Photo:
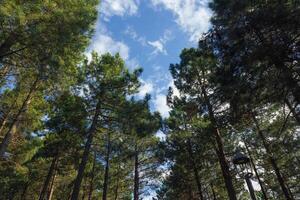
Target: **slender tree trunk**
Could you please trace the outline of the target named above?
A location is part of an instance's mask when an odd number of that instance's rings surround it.
[[[299,126],[300,124],[300,117],[299,113],[297,113],[295,109],[289,101],[288,99],[285,99],[285,102],[289,109],[292,113],[294,117],[298,124]]]
[[[261,180],[260,176],[259,175],[255,164],[250,151],[248,146],[246,142],[244,140],[244,142],[246,149],[247,153],[249,156],[251,164],[254,170],[256,176],[258,180],[259,184],[260,185],[264,200],[268,200],[267,194],[263,183]]]
[[[93,119],[91,126],[86,135],[87,135],[87,140],[85,146],[84,152],[83,153],[82,158],[74,184],[71,200],[78,200],[78,198],[80,190],[81,183],[83,178],[85,167],[86,166],[90,150],[92,143],[98,120],[99,114],[100,116],[100,101],[98,101]]]
[[[39,196],[39,200],[44,200],[45,198],[45,196],[48,190],[48,188],[54,173],[55,172],[58,161],[58,156],[55,156],[52,161],[46,178],[43,185],[41,192]]]
[[[15,33],[11,33],[6,39],[0,46],[0,61],[2,61],[2,59],[6,56],[11,54],[9,53],[11,48],[15,42],[15,40],[17,36]]]
[[[202,91],[203,94],[205,99],[206,105],[208,109],[209,116],[213,129],[214,136],[215,138],[216,146],[215,150],[218,158],[224,180],[228,195],[229,199],[230,200],[237,200],[236,195],[236,193],[233,184],[232,177],[230,173],[229,166],[226,159],[224,151],[223,142],[217,125],[212,106],[208,98],[205,88],[203,88]]]
[[[278,166],[273,156],[263,132],[262,131],[260,128],[260,127],[255,115],[252,113],[251,113],[253,121],[255,125],[259,136],[262,141],[264,147],[267,153],[267,155],[272,166],[274,170],[278,181],[282,190],[286,200],[294,200],[293,196],[289,193],[289,191],[285,182]]]
[[[92,198],[93,191],[94,187],[93,182],[94,184],[95,167],[96,163],[96,151],[94,151],[94,158],[93,162],[92,171],[90,182],[89,189],[88,200],[91,200]]]
[[[26,183],[23,189],[20,199],[22,200],[26,200],[26,196],[29,185],[29,181],[27,182]]]
[[[51,200],[53,195],[54,190],[54,186],[56,175],[55,171],[51,182],[51,183],[47,196],[47,200]]]
[[[195,162],[194,155],[192,150],[192,146],[191,141],[192,140],[188,139],[187,148],[189,156],[189,160],[190,160],[192,166],[197,187],[200,198],[200,200],[204,200],[202,189],[202,186],[200,180],[198,169]]]
[[[2,134],[2,132],[4,128],[7,123],[7,120],[10,112],[8,113],[6,113],[1,123],[0,128],[0,137]]]
[[[19,119],[19,118],[24,111],[25,109],[28,105],[32,96],[36,89],[38,84],[39,78],[36,78],[36,79],[30,89],[26,97],[17,113],[14,117],[4,137],[0,146],[0,158],[3,157],[4,157],[4,155],[10,142],[12,135],[12,130],[15,125]]]
[[[103,183],[103,193],[102,200],[106,200],[107,199],[107,195],[108,185],[109,177],[110,161],[109,163],[110,158],[111,144],[110,138],[110,134],[108,131],[107,136],[107,145],[106,150],[107,150],[105,158],[106,165],[105,166],[104,185]]]
[[[136,142],[135,146],[134,167],[134,200],[139,200],[139,161],[137,144]]]

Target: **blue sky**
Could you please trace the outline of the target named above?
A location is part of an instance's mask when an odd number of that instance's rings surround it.
[[[210,25],[209,20],[212,13],[208,7],[209,0],[101,0],[99,7],[99,15],[96,26],[96,31],[88,51],[95,51],[101,54],[107,52],[114,54],[119,52],[129,68],[133,69],[139,66],[144,69],[141,79],[142,85],[137,96],[141,99],[146,93],[150,93],[152,97],[151,104],[152,110],[157,110],[161,113],[163,117],[167,117],[169,109],[166,105],[166,96],[168,87],[173,86],[173,82],[169,70],[170,63],[175,63],[179,61],[179,54],[183,48],[196,46],[201,34],[207,31]]]

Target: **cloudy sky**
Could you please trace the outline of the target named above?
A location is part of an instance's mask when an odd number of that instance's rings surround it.
[[[162,116],[167,117],[169,109],[166,105],[166,95],[168,87],[174,85],[169,70],[169,64],[179,62],[179,54],[183,48],[196,46],[198,38],[209,29],[211,12],[208,7],[209,0],[101,0],[99,7],[99,15],[96,26],[96,32],[88,51],[93,50],[101,54],[107,52],[114,54],[118,52],[126,62],[128,67],[132,69],[138,67],[142,67],[144,71],[141,77],[142,86],[137,96],[141,98],[148,92],[152,97],[151,108],[160,112]]]

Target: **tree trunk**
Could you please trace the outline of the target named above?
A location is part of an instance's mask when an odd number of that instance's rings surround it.
[[[88,200],[91,200],[92,198],[93,191],[94,187],[93,185],[95,172],[96,158],[96,151],[94,151],[94,158],[92,168],[92,172],[91,176],[89,189]]]
[[[139,200],[139,164],[138,151],[137,144],[135,144],[135,153],[134,160],[135,158],[134,165],[134,200]]]
[[[23,189],[20,199],[22,200],[26,200],[26,196],[29,185],[29,181],[27,182],[26,183]]]
[[[54,190],[54,186],[56,175],[55,171],[51,182],[51,183],[47,196],[47,200],[51,200],[53,195]]]
[[[56,168],[58,161],[58,156],[55,156],[52,161],[46,178],[43,185],[41,192],[39,196],[39,200],[44,200],[45,198],[45,196],[48,190],[49,185],[56,169]]]
[[[1,123],[0,130],[0,136],[3,135],[1,134],[4,128],[7,123],[7,118],[8,120],[9,113],[5,114],[5,115]]]
[[[103,193],[102,200],[106,200],[107,198],[108,183],[109,175],[109,171],[110,167],[109,169],[110,162],[109,164],[110,157],[111,145],[110,138],[110,134],[108,131],[107,136],[107,150],[105,158],[106,165],[105,166],[104,185],[103,183]]]
[[[209,116],[213,129],[214,136],[215,138],[216,146],[215,150],[218,158],[221,169],[228,195],[229,199],[230,200],[237,200],[235,191],[232,180],[232,177],[230,173],[229,166],[226,159],[224,151],[223,142],[217,125],[215,117],[213,111],[212,105],[211,105],[206,92],[205,88],[203,88],[202,91],[206,105],[208,109]]]
[[[253,121],[255,125],[259,136],[262,141],[264,147],[267,153],[267,155],[271,164],[273,169],[274,169],[276,176],[282,190],[286,200],[294,200],[293,196],[290,194],[285,182],[283,178],[279,168],[272,154],[264,134],[260,128],[259,124],[254,114],[252,113],[251,113]]]
[[[192,140],[188,139],[187,148],[189,156],[189,159],[193,169],[194,176],[196,183],[198,191],[199,197],[200,195],[200,200],[204,200],[202,189],[202,185],[201,184],[199,175],[197,166],[196,165],[194,158],[194,154],[193,154],[191,141]]]
[[[250,161],[256,176],[258,180],[259,184],[260,185],[264,200],[268,200],[267,193],[266,193],[264,185],[262,181],[261,180],[259,175],[255,164],[250,151],[248,146],[246,142],[244,140],[244,142],[246,149],[247,153],[249,156]]]
[[[74,184],[71,200],[78,200],[78,198],[80,190],[81,183],[83,178],[85,167],[86,166],[90,150],[92,143],[98,120],[98,118],[100,114],[100,101],[98,101],[93,119],[91,126],[86,135],[87,135],[87,140],[85,146],[84,152],[83,153],[82,158]]]
[[[300,117],[298,113],[297,113],[295,109],[289,101],[288,99],[285,99],[285,102],[289,109],[292,113],[296,121],[297,121],[298,125],[300,125]]]
[[[30,89],[26,97],[17,113],[14,117],[11,124],[10,125],[4,137],[0,146],[0,159],[1,157],[3,158],[9,144],[12,136],[12,130],[16,123],[19,119],[19,118],[26,108],[27,107],[34,92],[36,90],[39,79],[37,77]]]
[[[11,33],[8,37],[0,46],[0,61],[2,61],[5,56],[10,55],[10,53],[9,53],[11,48],[15,42],[16,40],[17,35],[15,33]]]

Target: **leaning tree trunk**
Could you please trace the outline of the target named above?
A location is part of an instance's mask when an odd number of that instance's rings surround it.
[[[264,135],[264,134],[260,128],[259,124],[254,113],[251,113],[253,121],[255,125],[259,136],[262,141],[264,147],[266,151],[268,157],[273,169],[274,170],[278,181],[282,190],[286,200],[294,200],[293,196],[289,193],[289,191],[285,182],[278,166],[273,156],[266,139]]]
[[[58,160],[58,156],[55,156],[52,161],[46,178],[43,185],[41,192],[39,196],[39,200],[44,200],[49,187],[49,185],[54,174],[57,166]]]
[[[111,144],[110,138],[110,134],[108,131],[107,136],[107,147],[106,151],[107,150],[105,158],[106,165],[105,166],[105,171],[104,178],[103,191],[102,200],[106,200],[107,198],[108,183],[109,175],[110,164],[109,159],[110,161]]]
[[[15,125],[19,119],[19,118],[24,111],[28,105],[33,94],[37,88],[38,83],[39,79],[40,78],[36,78],[36,79],[30,89],[27,95],[17,113],[14,117],[8,128],[8,129],[4,137],[0,146],[0,158],[3,157],[4,157],[4,155],[10,142],[12,135],[12,130]]]
[[[191,141],[192,140],[188,139],[187,148],[189,156],[189,159],[192,166],[195,179],[197,186],[198,191],[200,199],[200,200],[204,200],[202,189],[202,187],[199,175],[198,169],[195,162],[194,155],[192,150],[192,146]]]
[[[54,192],[54,185],[56,177],[56,173],[54,171],[54,173],[51,183],[47,196],[47,200],[51,200]]]
[[[228,196],[230,200],[237,200],[236,195],[236,193],[233,184],[232,177],[230,173],[229,166],[228,164],[225,156],[223,143],[216,120],[214,114],[213,109],[206,92],[205,88],[203,88],[202,91],[206,105],[208,109],[209,117],[213,128],[213,132],[215,140],[215,149],[218,159],[221,169],[227,191]]]
[[[137,142],[135,145],[134,165],[134,200],[139,200],[139,155],[137,146]]]
[[[20,199],[22,200],[26,200],[27,192],[29,186],[29,182],[28,180],[25,184],[23,189],[21,195]]]
[[[0,46],[0,62],[7,56],[11,54],[10,52],[12,47],[15,43],[17,37],[16,33],[11,33],[6,39]]]
[[[285,102],[291,112],[292,112],[293,116],[297,122],[298,124],[299,126],[300,124],[300,117],[299,113],[297,113],[294,107],[289,101],[288,99],[285,99]]]
[[[258,180],[259,184],[260,185],[264,200],[268,200],[267,193],[266,193],[264,185],[260,177],[255,164],[250,151],[248,146],[246,142],[244,140],[244,142],[246,149],[248,156],[249,154],[250,161],[256,176]]]
[[[97,124],[99,115],[100,115],[100,101],[98,101],[93,119],[91,126],[86,135],[87,135],[87,140],[85,146],[84,152],[83,153],[82,158],[74,184],[71,200],[78,200],[81,184],[83,178],[85,167],[86,166],[89,154],[93,139]]]

